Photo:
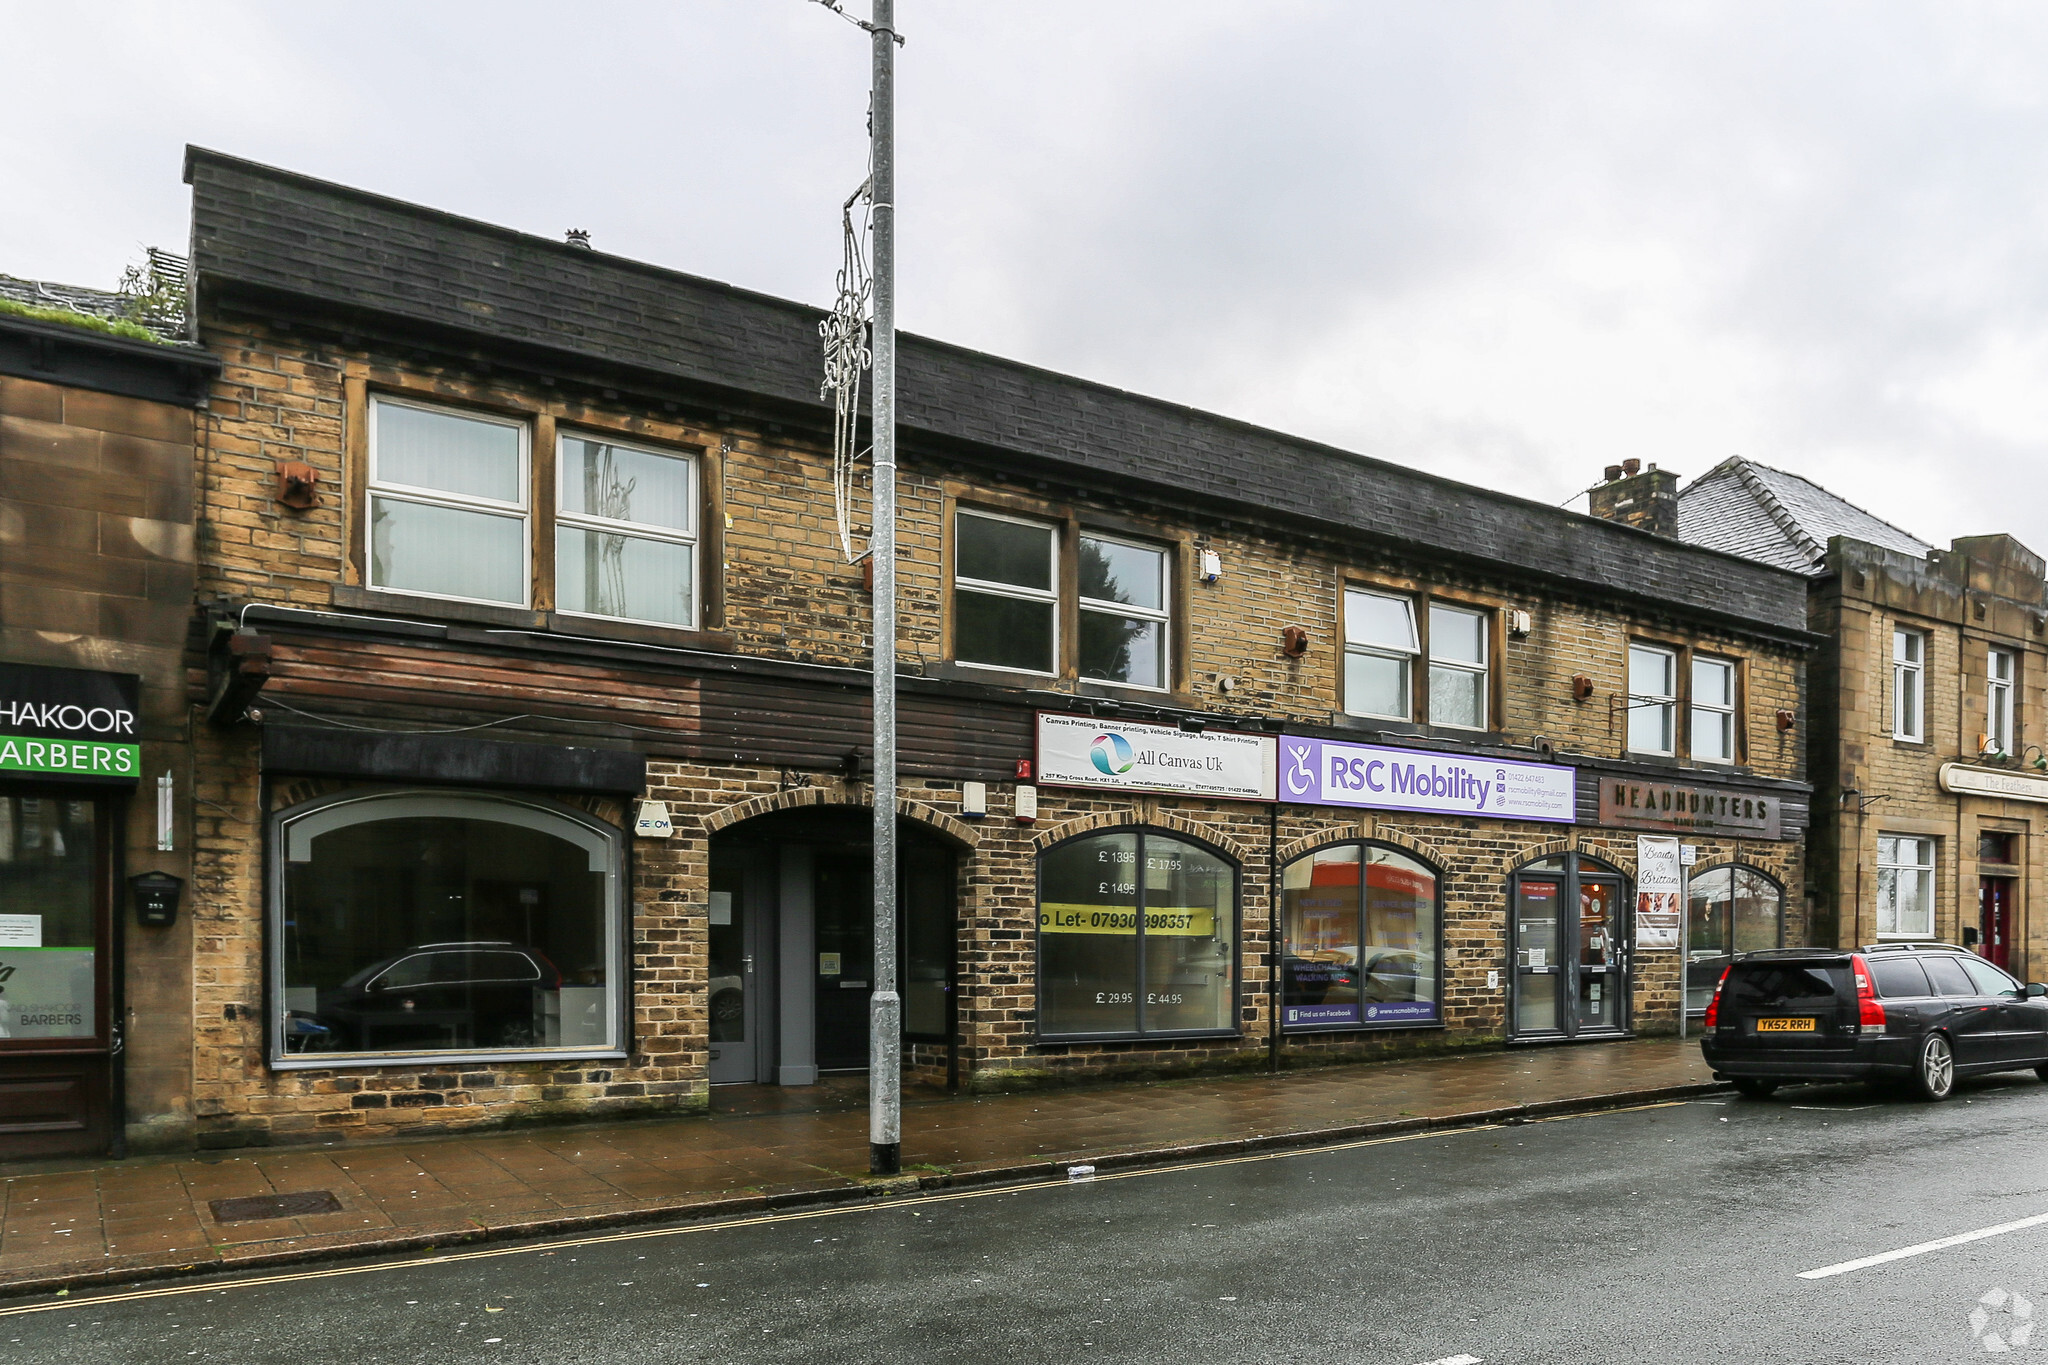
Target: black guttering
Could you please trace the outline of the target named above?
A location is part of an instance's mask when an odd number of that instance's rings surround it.
[[[211,378],[221,370],[220,358],[199,348],[141,341],[92,329],[0,313],[0,374],[187,407],[203,407]]]
[[[902,346],[902,416],[909,439],[1057,470],[1088,485],[1133,483],[1163,494],[1314,527],[1319,534],[1416,547],[1513,575],[1622,597],[1769,633],[1793,646],[1807,646],[1802,575],[1194,410],[908,335]],[[817,309],[192,148],[185,169],[194,191],[193,271],[202,291],[308,302],[345,314],[391,319],[427,331],[652,377],[660,382],[751,400],[819,419]]]

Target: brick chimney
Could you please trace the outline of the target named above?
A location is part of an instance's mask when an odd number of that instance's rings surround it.
[[[1604,482],[1590,491],[1590,510],[1592,515],[1674,538],[1678,536],[1678,476],[1668,471],[1660,471],[1654,463],[1643,469],[1639,460],[1627,459],[1622,464],[1606,467]]]

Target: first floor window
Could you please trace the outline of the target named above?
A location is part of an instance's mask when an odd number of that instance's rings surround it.
[[[1987,725],[1985,749],[1988,753],[2007,754],[2012,752],[2014,727],[2013,722],[2014,656],[2011,651],[1993,648],[1987,652]]]
[[[1056,536],[1052,525],[962,509],[955,519],[953,657],[961,663],[1047,674],[1057,671],[1057,609]]]
[[[379,397],[369,405],[369,582],[374,588],[522,607],[528,602],[527,431],[524,423]]]
[[[352,1056],[450,1058],[533,1051],[612,1055],[622,1049],[620,837],[615,829],[558,808],[484,795],[397,793],[343,798],[279,817],[275,836],[280,869],[273,891],[274,1053],[283,1064],[330,1065]]]
[[[1348,843],[1322,848],[1285,868],[1282,895],[1283,957],[1283,1024],[1288,1028],[1314,1029],[1431,1024],[1440,1022],[1439,896],[1437,874],[1429,866],[1398,850],[1370,843]]]
[[[1078,670],[1081,678],[1154,689],[1168,688],[1168,554],[1161,548],[1086,534],[1080,536],[1078,564],[1079,610]]]
[[[1924,738],[1923,710],[1926,634],[1897,627],[1894,632],[1893,683],[1893,732],[1896,739],[1918,742]]]
[[[1881,937],[1932,937],[1934,930],[1934,839],[1880,835],[1878,841],[1876,930]]]
[[[1486,729],[1488,712],[1488,617],[1485,613],[1432,603],[1429,610],[1429,723],[1435,725],[1471,729]]]
[[[1628,654],[1629,703],[1627,733],[1629,750],[1633,752],[1667,755],[1675,752],[1675,730],[1677,663],[1675,651],[1650,645],[1631,645]]]
[[[1691,729],[1690,740],[1692,757],[1697,760],[1728,763],[1736,760],[1736,670],[1733,662],[1696,655],[1692,663]]]
[[[557,607],[565,612],[684,627],[696,624],[696,463],[687,456],[566,434],[558,442],[558,502],[555,558]]]
[[[1226,859],[1190,841],[1148,831],[1132,830],[1080,837],[1041,854],[1039,871],[1038,1006],[1040,1036],[1137,1036],[1162,1033],[1221,1032],[1234,1030],[1237,911],[1237,871]]]
[[[1688,877],[1687,976],[1687,1007],[1702,1012],[1710,1000],[1722,972],[1735,955],[1779,947],[1782,939],[1783,895],[1778,883],[1756,869],[1745,865],[1731,865],[1697,870]]]
[[[1347,588],[1344,597],[1344,706],[1349,713],[1405,721],[1411,718],[1411,669],[1419,647],[1412,599],[1407,597]]]

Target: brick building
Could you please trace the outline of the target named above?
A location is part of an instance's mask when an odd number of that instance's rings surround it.
[[[1808,574],[1810,627],[1827,640],[1810,665],[1809,724],[1817,813],[1809,840],[1817,941],[1848,946],[1903,938],[1964,943],[2022,979],[2048,970],[2048,925],[2030,912],[2031,888],[2042,884],[2040,829],[2048,800],[2042,704],[2048,610],[2043,559],[2006,535],[1965,537],[1940,550],[1794,475],[1738,458],[1717,467],[1679,494],[1680,530],[1684,537]]]
[[[801,1083],[864,1063],[869,971],[867,583],[840,548],[814,309],[197,150],[189,153],[197,336],[220,360],[198,454],[200,615],[189,665],[196,708],[189,1139],[210,1147],[585,1114],[702,1110],[721,1082]],[[1180,1069],[1248,1067],[1484,1043],[1590,1040],[1673,1026],[1677,955],[1635,929],[1637,836],[1679,833],[1773,936],[1802,942],[1806,799],[1799,729],[1807,635],[1802,575],[932,341],[901,340],[901,733],[905,1030],[917,1074],[980,1089]]]
[[[133,879],[189,875],[189,720],[183,662],[194,594],[193,493],[195,414],[219,365],[210,354],[175,339],[177,326],[132,323],[123,297],[1,278],[0,363],[0,1157],[57,1155],[118,1149],[127,1128],[114,1117],[126,1108],[139,1140],[181,1140],[188,1135],[192,1039],[190,916],[161,913],[167,883],[150,888],[157,907],[145,921],[132,914]]]

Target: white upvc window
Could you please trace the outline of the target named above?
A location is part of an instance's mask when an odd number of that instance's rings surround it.
[[[1987,653],[1987,708],[1986,751],[2001,754],[2011,754],[2014,744],[2014,713],[2015,657],[2013,651],[1992,647]]]
[[[1879,938],[1928,938],[1933,936],[1935,840],[1928,838],[1880,834],[1878,843],[1876,928]]]
[[[1927,636],[1924,632],[1896,627],[1893,635],[1892,701],[1893,734],[1895,739],[1916,742],[1924,740],[1924,684]]]
[[[1079,536],[1077,669],[1082,679],[1156,690],[1169,687],[1169,553],[1162,547],[1086,533]]]
[[[1646,644],[1630,644],[1628,659],[1629,702],[1627,732],[1629,751],[1657,755],[1675,754],[1677,695],[1677,654],[1672,649]]]
[[[1058,649],[1057,536],[1051,524],[963,508],[955,514],[953,656],[959,663],[1049,675],[1057,672]]]
[[[370,404],[367,509],[370,586],[377,589],[495,605],[527,606],[530,597],[529,432],[523,422],[377,395]]]
[[[1737,677],[1735,664],[1731,661],[1695,655],[1691,667],[1690,743],[1692,759],[1703,762],[1732,763],[1737,758],[1736,726]]]
[[[1432,603],[1429,610],[1429,723],[1435,725],[1478,730],[1488,728],[1488,613]]]
[[[693,629],[697,620],[698,461],[686,455],[618,443],[606,438],[563,432],[557,443],[556,607],[563,612]]]
[[[1405,721],[1412,718],[1412,667],[1419,650],[1413,600],[1408,597],[1347,588],[1344,600],[1345,657],[1344,662],[1344,706],[1350,714]]]

